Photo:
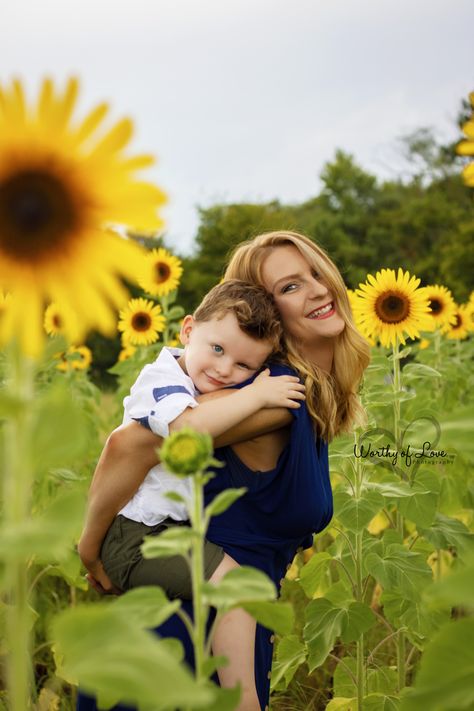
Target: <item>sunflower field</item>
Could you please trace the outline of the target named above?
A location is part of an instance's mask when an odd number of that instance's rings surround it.
[[[229,489],[203,511],[202,492],[213,460],[210,440],[183,430],[178,443],[170,437],[161,454],[171,469],[196,471],[191,530],[145,546],[144,555],[189,554],[193,568],[195,673],[183,664],[178,640],[162,640],[148,631],[179,611],[179,601],[169,601],[160,588],[140,588],[115,598],[100,599],[89,586],[77,552],[91,477],[107,436],[122,420],[122,402],[142,367],[156,358],[163,346],[177,346],[183,309],[179,304],[179,284],[186,276],[181,260],[164,247],[147,249],[132,233],[154,236],[164,226],[160,212],[167,195],[140,175],[154,158],[127,152],[134,128],[127,118],[104,129],[109,107],[101,103],[78,121],[75,115],[79,84],[71,79],[63,90],[45,79],[35,105],[29,105],[20,81],[0,88],[0,394],[2,473],[0,536],[0,710],[72,711],[79,686],[96,696],[104,710],[124,699],[143,709],[156,708],[156,687],[160,688],[160,708],[234,710],[239,693],[219,690],[209,679],[214,669],[202,625],[210,605],[221,611],[241,605],[275,633],[271,704],[274,711],[401,711],[474,709],[474,617],[473,416],[474,294],[463,304],[455,303],[453,285],[425,284],[401,265],[383,265],[348,293],[356,326],[373,347],[361,393],[368,421],[351,435],[337,438],[329,448],[335,512],[329,527],[315,537],[312,548],[298,552],[283,581],[280,597],[261,571],[239,570],[216,596],[203,585],[199,565],[202,541],[209,518],[222,512],[245,492]],[[110,371],[117,383],[113,390],[98,387],[89,374],[94,356],[85,339],[92,330],[110,338],[120,336],[121,350]],[[467,121],[457,151],[468,158],[462,175],[467,186],[474,187],[474,119]]]

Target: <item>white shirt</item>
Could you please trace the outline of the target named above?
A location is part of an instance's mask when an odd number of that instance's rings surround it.
[[[169,433],[169,423],[175,420],[186,408],[198,406],[195,397],[198,392],[189,376],[185,374],[175,358],[183,355],[183,350],[164,347],[154,362],[145,366],[132,387],[129,395],[124,400],[124,414],[123,423],[127,424],[135,419],[161,437],[166,437]],[[188,520],[188,514],[184,504],[170,500],[164,494],[169,491],[175,491],[189,501],[191,490],[191,477],[177,477],[158,464],[150,470],[134,496],[118,513],[124,516],[152,527],[168,517],[178,520]]]

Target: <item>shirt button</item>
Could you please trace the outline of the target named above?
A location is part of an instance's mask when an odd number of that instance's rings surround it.
[[[271,672],[270,670],[267,674],[267,679],[271,679]]]
[[[284,578],[281,578],[280,581],[280,586],[282,586],[284,581]]]
[[[269,711],[269,707],[270,706],[266,705],[264,711]]]
[[[275,640],[275,635],[272,634],[270,637],[270,643],[273,644]]]

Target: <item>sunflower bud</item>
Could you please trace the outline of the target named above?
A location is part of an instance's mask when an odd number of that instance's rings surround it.
[[[213,453],[213,443],[210,434],[199,433],[189,428],[183,428],[182,430],[173,433],[166,438],[160,450],[160,457],[162,462],[168,470],[179,475],[188,475],[203,471],[210,465]]]

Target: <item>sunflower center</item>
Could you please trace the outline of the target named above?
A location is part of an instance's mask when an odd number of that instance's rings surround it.
[[[149,314],[145,312],[139,312],[134,314],[131,320],[131,324],[133,329],[138,332],[147,331],[151,326],[151,318]]]
[[[386,323],[400,323],[408,317],[409,313],[409,301],[397,292],[385,292],[376,300],[375,307],[376,312],[380,320]]]
[[[8,178],[0,184],[0,247],[15,260],[33,261],[49,254],[58,247],[65,237],[76,225],[77,219],[71,198],[62,182],[53,175],[38,171],[24,171]]]
[[[452,328],[455,329],[459,328],[462,324],[462,320],[460,316],[457,314],[455,314],[456,321]]]
[[[162,262],[155,263],[156,282],[160,284],[165,282],[169,279],[171,272],[170,266]]]
[[[441,302],[437,299],[432,299],[429,301],[429,305],[433,314],[437,315],[442,311],[443,307]]]
[[[52,319],[54,327],[58,329],[62,328],[62,321],[61,317],[57,314],[55,314]]]

